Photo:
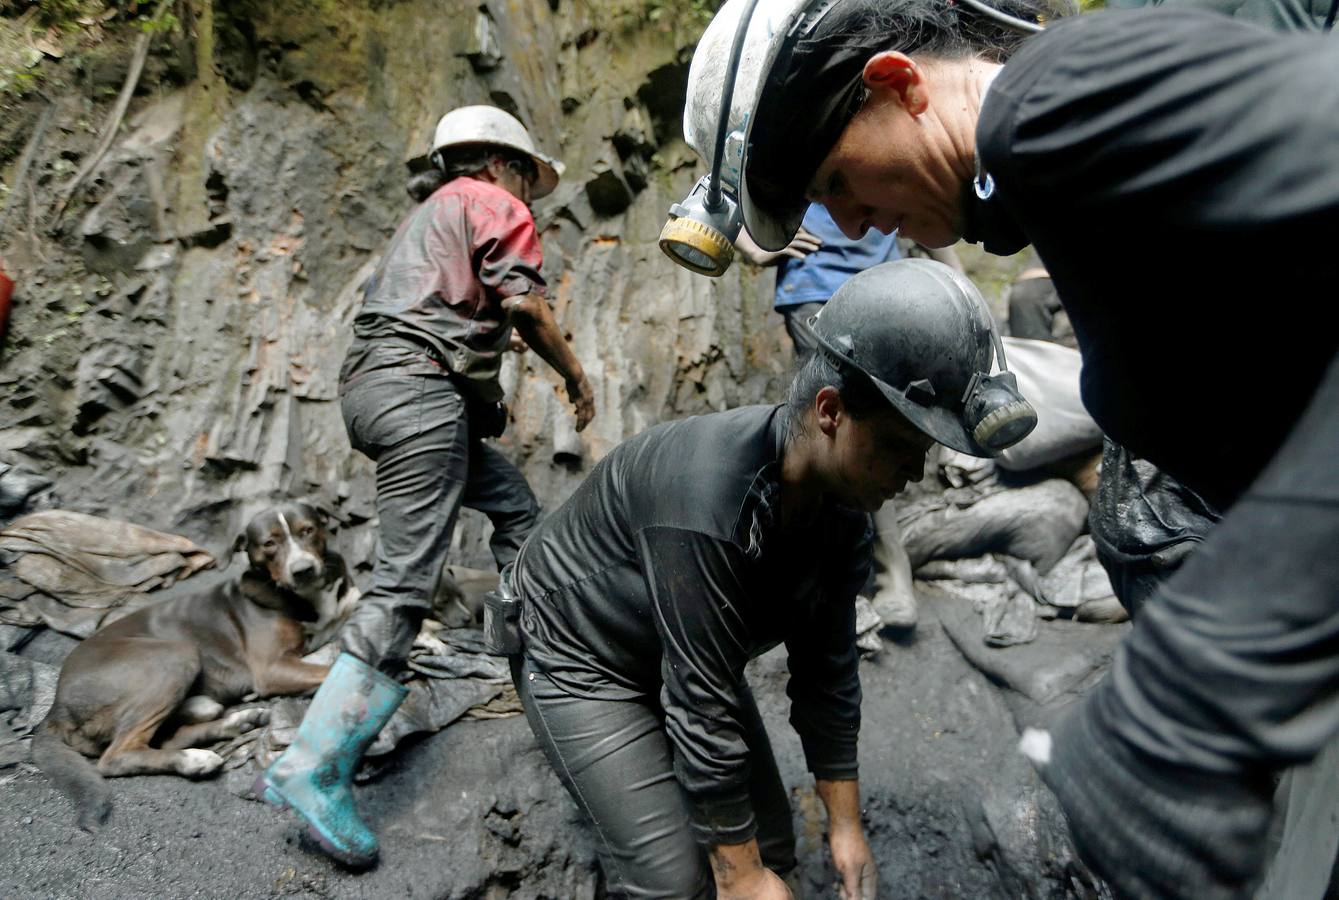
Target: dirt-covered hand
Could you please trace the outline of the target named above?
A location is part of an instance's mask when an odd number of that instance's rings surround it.
[[[736,249],[744,259],[756,266],[768,266],[776,264],[784,257],[800,259],[817,250],[822,244],[822,239],[800,227],[796,235],[786,247],[778,251],[767,251],[758,246],[745,231],[741,231],[735,243]]]
[[[872,854],[862,830],[858,828],[845,828],[831,834],[829,840],[830,852],[839,877],[838,892],[841,900],[875,900],[877,893],[877,868]]]
[[[566,387],[568,397],[573,406],[576,419],[575,431],[581,432],[595,417],[595,411],[593,391],[587,379],[583,376],[579,380],[567,382]]]
[[[717,881],[717,900],[794,900],[794,896],[783,880],[772,871],[764,867],[760,867],[747,878],[739,878],[725,885]]]

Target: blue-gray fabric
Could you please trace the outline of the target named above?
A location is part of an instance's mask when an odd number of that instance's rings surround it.
[[[822,309],[823,303],[814,302],[787,306],[780,310],[784,318],[786,329],[794,348],[798,366],[811,353],[818,349],[813,330],[806,327],[809,319]]]
[[[774,304],[777,311],[786,312],[786,307],[811,302],[825,303],[847,279],[858,273],[878,264],[900,258],[896,234],[886,235],[872,229],[859,239],[847,239],[824,206],[813,204],[806,212],[801,226],[822,240],[821,246],[801,259],[783,257],[778,265]]]

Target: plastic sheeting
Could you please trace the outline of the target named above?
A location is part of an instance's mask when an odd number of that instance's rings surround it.
[[[37,725],[44,719],[54,700],[58,671],[56,667],[6,652],[0,652],[0,771],[28,759],[28,741]]]
[[[145,593],[169,586],[215,564],[214,556],[188,539],[126,522],[62,510],[49,510],[20,517],[0,532],[0,561],[22,586],[7,578],[0,586],[0,622],[30,626],[40,621],[60,631],[83,639],[103,623],[108,609],[146,603]]]
[[[981,637],[988,647],[1006,647],[1032,642],[1038,634],[1037,619],[1061,616],[1090,622],[1120,622],[1126,617],[1097,558],[1092,538],[1084,533],[1090,506],[1083,493],[1066,480],[1055,478],[1014,486],[1003,480],[994,462],[947,451],[939,455],[938,474],[947,487],[942,493],[926,493],[898,506],[898,527],[917,580],[934,582],[948,593],[969,601],[981,618]]]
[[[1015,374],[1020,392],[1034,406],[1038,416],[1037,426],[1022,442],[1004,451],[998,462],[1001,468],[1014,471],[1032,470],[1099,447],[1102,441],[1102,432],[1083,406],[1080,390],[1081,357],[1076,350],[1046,341],[1004,337],[1003,341],[1010,370]]]
[[[932,560],[972,558],[995,552],[1028,561],[1043,575],[1060,561],[1085,527],[1089,503],[1078,489],[1062,479],[1050,479],[1012,490],[994,485],[977,488],[950,490],[941,495],[932,495],[899,509],[899,527],[914,569]]]

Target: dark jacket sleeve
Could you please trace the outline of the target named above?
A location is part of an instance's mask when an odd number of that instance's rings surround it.
[[[1281,35],[1200,10],[1162,8],[1134,13],[1106,12],[1066,21],[1029,42],[1005,67],[988,92],[977,133],[984,163],[1003,188],[1008,183],[1039,199],[1065,197],[1078,226],[1086,216],[1160,217],[1177,226],[1226,233],[1289,222],[1300,241],[1325,232],[1339,203],[1339,166],[1333,165],[1332,150],[1339,142],[1339,56],[1325,37],[1301,34]]]
[[[732,543],[693,531],[668,527],[650,527],[639,532],[638,544],[652,600],[652,611],[662,644],[662,698],[676,777],[688,796],[694,835],[705,844],[739,844],[753,837],[756,829],[748,788],[750,759],[740,723],[739,689],[752,644],[741,606],[749,596],[739,574],[748,570],[743,552]]]
[[[821,597],[816,597],[809,616],[796,623],[786,642],[790,677],[787,691],[791,701],[790,722],[800,737],[807,765],[816,778],[831,780],[852,780],[858,777],[857,742],[860,725],[861,691],[855,629],[855,596],[867,580],[871,557],[872,533],[867,525],[855,530],[845,562],[834,565],[835,576],[828,581]]]

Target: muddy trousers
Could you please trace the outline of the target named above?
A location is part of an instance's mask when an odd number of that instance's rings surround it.
[[[1339,731],[1339,465],[1339,365],[1332,364],[1305,413],[1263,473],[1176,573],[1154,593],[1104,681],[1052,733],[1050,760],[1039,768],[1060,799],[1082,852],[1122,896],[1219,898],[1245,896],[1259,876],[1266,852],[1275,771],[1312,760]]]
[[[471,435],[465,400],[448,378],[372,372],[357,379],[342,392],[342,411],[352,446],[376,462],[379,535],[372,584],[341,633],[342,649],[387,672],[398,674],[439,585],[460,506],[464,505],[488,515],[494,529],[489,545],[499,569],[513,561],[522,543],[539,520],[539,506],[523,475],[496,449]]]
[[[691,835],[687,800],[675,776],[663,711],[654,698],[631,700],[600,700],[575,697],[560,688],[522,657],[512,657],[512,675],[530,725],[553,768],[595,832],[598,852],[611,898],[683,900],[716,896],[705,848]],[[789,803],[761,717],[746,685],[742,693],[742,721],[751,761],[751,798],[757,825],[757,839],[763,863],[783,876],[796,866],[795,840]]]

